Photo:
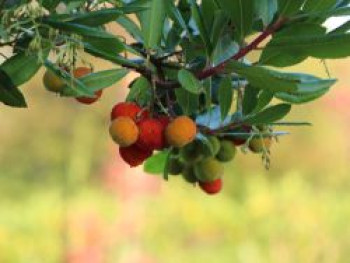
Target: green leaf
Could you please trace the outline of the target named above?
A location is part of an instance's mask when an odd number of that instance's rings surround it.
[[[195,0],[190,0],[191,6],[192,15],[198,29],[200,33],[200,35],[204,43],[208,54],[212,54],[211,53],[213,49],[210,39],[209,35],[209,31],[204,18],[201,13],[201,11],[198,6]]]
[[[212,58],[213,64],[214,66],[218,65],[227,60],[233,56],[238,52],[239,48],[239,47],[236,42],[233,42],[230,35],[226,33],[226,35],[220,37],[213,53]]]
[[[13,56],[7,60],[0,66],[0,70],[4,71],[9,77],[11,79],[14,86],[19,86],[26,82],[30,79],[35,75],[42,65],[38,58],[37,54],[33,55],[34,54],[26,54],[24,51]],[[44,56],[46,57],[48,52]]]
[[[277,0],[255,0],[255,8],[257,16],[262,20],[263,24],[265,27],[269,25],[272,21],[276,13],[278,8],[277,4]]]
[[[306,0],[306,1],[303,7],[303,11],[306,12],[313,12],[318,11],[318,12],[330,10],[331,9],[337,4],[338,0]]]
[[[245,64],[235,61],[230,61],[227,66],[227,69],[236,73],[244,77],[248,80],[250,84],[257,88],[271,91],[272,92],[280,92],[284,91],[291,92],[297,90],[298,81],[291,79],[288,73],[283,73],[267,69],[262,67],[256,66],[249,66]]]
[[[169,150],[165,150],[165,151],[160,152],[153,155],[149,158],[147,160],[144,165],[144,171],[151,174],[163,174],[164,172],[169,158],[170,152]]]
[[[258,100],[258,95],[260,91],[261,90],[257,89],[250,85],[247,85],[244,90],[244,94],[242,106],[243,110],[243,114],[246,115],[250,114],[255,108],[257,106]]]
[[[221,81],[218,94],[218,98],[220,107],[221,116],[221,120],[223,120],[226,118],[230,111],[232,103],[233,97],[233,91],[231,79],[230,77],[226,77]]]
[[[300,74],[295,76],[303,82],[298,86],[298,90],[292,93],[285,92],[275,93],[275,97],[286,102],[294,104],[300,104],[312,101],[319,98],[329,91],[330,87],[335,84],[336,80],[332,79],[321,79],[308,75]]]
[[[327,29],[321,26],[321,25],[309,23],[298,23],[300,24],[295,24],[282,30],[273,36],[272,40],[268,43],[265,49],[264,49],[260,58],[259,64],[263,64],[270,65],[277,67],[285,67],[293,65],[301,62],[305,60],[308,56],[307,50],[299,47],[293,47],[293,45],[287,45],[283,48],[275,48],[280,47],[279,44],[284,38],[290,39],[292,35],[294,40],[300,38],[302,38],[306,36],[311,37],[317,37],[325,35]]]
[[[289,113],[291,109],[291,105],[289,104],[279,104],[270,107],[266,109],[265,110],[245,119],[244,123],[253,125],[262,124],[267,124],[275,122],[283,118]]]
[[[84,87],[82,91],[86,93],[91,94],[93,95],[96,91],[107,88],[119,81],[126,76],[129,72],[127,69],[114,69],[110,70],[107,70],[89,74],[78,79],[82,84],[83,82]],[[67,89],[66,93],[64,89],[64,91],[63,95],[68,96],[77,96],[76,91],[72,86],[70,89]]]
[[[119,24],[133,37],[136,41],[143,42],[144,40],[142,33],[139,27],[133,20],[126,16],[121,16],[115,21]]]
[[[195,94],[199,94],[203,92],[203,87],[200,81],[189,71],[185,69],[181,69],[178,73],[178,79],[183,88],[191,93]]]
[[[255,7],[254,8],[255,0],[217,0],[223,10],[227,12],[231,19],[235,27],[235,34],[239,42],[242,42],[247,35],[251,33],[254,19],[254,15]]]
[[[268,46],[269,53],[283,53],[288,52],[291,50],[302,50],[302,54],[316,58],[325,59],[333,59],[346,57],[350,56],[350,34],[346,34],[342,33],[338,34],[332,33],[331,34],[321,35],[301,35],[297,37],[293,36],[287,36],[274,40],[272,44],[271,42]]]
[[[305,1],[306,0],[278,0],[278,6],[279,14],[284,17],[289,17],[299,12]]]
[[[126,100],[130,102],[137,102],[138,105],[143,106],[147,105],[151,99],[151,85],[148,80],[144,77],[138,77],[132,85],[129,93]]]
[[[257,102],[257,104],[253,111],[254,113],[257,112],[261,111],[263,109],[268,105],[269,105],[272,100],[273,100],[274,94],[273,92],[266,90],[262,90],[262,91],[259,95]]]
[[[7,73],[0,69],[0,102],[1,102],[8,106],[17,107],[22,108],[27,106],[24,97],[20,91],[13,83],[11,79],[7,74]]]
[[[197,112],[198,111],[199,103],[199,96],[196,94],[194,94],[184,89],[180,88],[177,88],[175,92],[176,96],[176,100],[182,109],[183,113],[186,115],[190,115]]]
[[[165,10],[165,0],[153,0],[148,2],[145,6],[150,8],[145,11],[139,13],[140,21],[143,34],[145,42],[145,46],[150,49],[157,48],[160,43],[163,30],[164,21],[166,13]]]

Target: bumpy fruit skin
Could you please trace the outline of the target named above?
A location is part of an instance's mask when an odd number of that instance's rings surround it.
[[[131,166],[129,167],[135,167],[140,165],[144,163],[143,162],[151,156],[153,152],[148,150],[145,150],[140,148],[135,144],[128,147],[120,147],[119,149],[119,153],[123,160]]]
[[[212,195],[216,194],[220,192],[222,188],[222,180],[221,178],[211,182],[200,182],[199,185],[201,189],[205,192],[210,195]]]
[[[204,153],[203,146],[199,141],[196,140],[191,143],[181,148],[180,149],[180,156],[183,161],[191,164],[196,163],[200,161],[205,157]]]
[[[220,161],[221,162],[228,162],[234,159],[234,158],[236,154],[236,148],[232,142],[227,140],[224,140],[220,142],[220,149],[217,155],[216,154],[216,159]]]
[[[265,150],[264,149],[269,150],[272,144],[272,138],[268,137],[265,138],[253,138],[249,143],[249,149],[254,153],[261,153]]]
[[[169,174],[172,175],[180,175],[182,172],[184,168],[184,164],[177,158],[173,157],[171,157],[169,161],[168,168]]]
[[[165,147],[164,126],[156,119],[144,119],[146,120],[141,120],[138,124],[139,129],[140,133],[138,138],[137,145],[141,148],[149,150],[159,150],[164,148]]]
[[[131,118],[127,117],[119,117],[112,122],[109,129],[110,134],[112,138],[116,143],[122,147],[126,147],[130,146],[136,142],[139,136],[139,130],[136,124]]]
[[[204,159],[204,160],[194,166],[195,175],[200,182],[210,182],[214,181],[218,179],[223,175],[224,171],[222,164],[214,158],[210,158]]]
[[[73,70],[73,74],[75,78],[80,78],[91,73],[92,72],[91,68],[85,67],[79,67]]]
[[[44,75],[43,80],[44,85],[48,91],[54,92],[57,93],[61,92],[65,84],[58,76],[51,71],[49,70],[47,70]]]
[[[193,120],[186,116],[180,116],[173,120],[167,127],[165,132],[167,141],[169,144],[175,147],[183,147],[188,144],[192,142],[195,138],[197,132],[197,128],[196,125]]]
[[[141,107],[134,103],[128,102],[123,102],[116,104],[113,108],[111,114],[111,120],[113,120],[117,118],[118,117],[124,116],[125,117],[129,117],[135,120],[136,121],[138,116],[141,115],[140,117],[143,119],[148,117],[148,111],[144,110],[144,112],[141,108]]]
[[[185,181],[189,183],[194,184],[198,182],[198,180],[195,174],[193,166],[187,166],[187,168],[186,166],[182,172],[182,175]]]

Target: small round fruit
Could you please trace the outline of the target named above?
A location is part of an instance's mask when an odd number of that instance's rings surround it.
[[[203,160],[199,163],[194,166],[195,175],[200,182],[210,182],[214,181],[218,179],[223,175],[224,171],[223,165],[218,161],[214,158],[211,157]]]
[[[216,180],[211,182],[199,182],[199,185],[202,190],[206,193],[210,195],[212,195],[216,194],[220,192],[222,188],[222,179],[220,178]]]
[[[102,95],[102,90],[100,90],[95,92],[95,97],[92,98],[88,97],[77,97],[76,100],[81,103],[84,104],[89,105],[94,103],[100,99]]]
[[[127,147],[133,144],[137,141],[139,134],[139,130],[136,124],[131,118],[127,117],[119,117],[112,122],[109,129],[110,134],[112,138],[116,143],[122,147]]]
[[[122,102],[117,104],[113,107],[111,114],[111,120],[113,120],[117,118],[118,117],[124,116],[125,117],[129,117],[135,120],[136,121],[139,114],[140,116],[141,114],[142,118],[146,118],[148,115],[148,111],[143,111],[141,107],[134,103],[130,102]]]
[[[139,148],[138,146],[134,144],[128,147],[120,147],[119,149],[119,153],[123,160],[131,166],[129,167],[135,167],[140,165],[147,159],[151,156],[153,152]]]
[[[73,76],[76,78],[80,78],[89,74],[93,72],[92,71],[91,68],[85,67],[78,67],[73,70]]]
[[[156,119],[144,119],[146,120],[142,120],[138,123],[139,131],[140,131],[139,136],[137,143],[137,145],[141,148],[147,149],[150,150],[158,150],[163,149],[165,145],[164,130],[164,126]]]
[[[234,159],[234,158],[236,154],[236,148],[232,142],[227,140],[224,140],[220,142],[220,144],[221,146],[219,151],[217,155],[216,154],[216,159],[220,161],[221,162],[228,162]]]
[[[268,137],[264,137],[266,138],[253,138],[249,143],[249,149],[254,153],[261,153],[265,150],[269,150],[272,144],[272,138]]]
[[[235,146],[240,146],[244,145],[247,141],[247,139],[245,138],[234,138],[232,141]],[[245,125],[244,125],[237,131],[239,132],[246,133],[250,133],[252,129],[251,126]]]
[[[196,176],[194,171],[193,166],[187,166],[187,168],[186,166],[182,172],[182,175],[185,181],[189,183],[194,184],[198,182],[198,180]]]
[[[187,163],[195,163],[200,161],[205,157],[203,149],[203,145],[198,141],[196,140],[191,143],[181,148],[180,149],[180,155],[182,160]]]
[[[175,147],[183,147],[188,144],[192,142],[195,138],[197,132],[197,128],[196,125],[193,120],[186,116],[180,116],[173,120],[167,127],[165,133],[167,141],[169,144]]]
[[[180,175],[182,172],[184,168],[184,164],[177,158],[173,157],[171,157],[169,161],[168,168],[169,174],[172,175]]]
[[[56,75],[56,74],[49,70],[47,70],[44,75],[43,80],[44,85],[48,91],[59,93],[61,92],[65,84],[63,80]]]

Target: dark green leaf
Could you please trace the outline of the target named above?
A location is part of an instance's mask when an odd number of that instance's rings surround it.
[[[245,119],[244,123],[253,125],[262,124],[267,124],[275,122],[283,118],[289,113],[291,109],[291,105],[289,104],[279,104],[270,107],[266,109],[265,110]]]
[[[233,97],[233,91],[231,79],[230,77],[225,77],[221,82],[218,94],[218,98],[220,107],[221,116],[221,120],[225,120],[225,119],[229,113],[231,108]]]
[[[179,71],[178,75],[178,79],[183,88],[191,93],[196,94],[201,94],[199,93],[203,92],[203,87],[200,81],[189,71],[185,69],[183,69]]]

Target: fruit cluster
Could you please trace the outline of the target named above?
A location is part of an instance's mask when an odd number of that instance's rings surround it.
[[[166,115],[152,116],[147,109],[142,109],[139,105],[129,102],[123,102],[115,105],[111,113],[111,122],[109,130],[111,137],[115,143],[119,145],[119,153],[123,160],[132,167],[140,166],[146,160],[153,155],[154,151],[161,151],[167,148],[171,148],[171,154],[168,163],[168,173],[171,175],[182,175],[185,181],[192,184],[198,184],[203,191],[209,194],[214,194],[219,193],[222,187],[222,177],[224,172],[223,163],[229,162],[233,160],[236,154],[236,145],[245,144],[247,140],[230,140],[211,135],[205,137],[200,140],[196,138],[197,132],[197,127],[195,122],[187,116],[178,116],[172,119]],[[249,147],[253,152],[260,153],[265,149],[270,147],[271,139],[252,138],[249,142]]]
[[[47,70],[44,75],[43,79],[44,85],[48,91],[56,93],[61,94],[66,84],[63,80],[50,70]],[[102,95],[102,90],[100,90],[95,92],[95,96],[93,97],[76,97],[75,99],[79,102],[83,104],[89,105],[94,103],[99,100]],[[93,72],[92,71],[91,69],[87,67],[77,67],[72,71],[72,75],[76,78],[78,79],[83,77]],[[69,71],[69,69],[67,68],[63,68],[64,71]]]

